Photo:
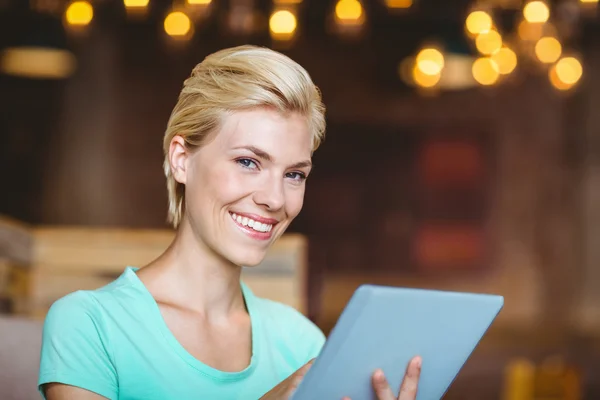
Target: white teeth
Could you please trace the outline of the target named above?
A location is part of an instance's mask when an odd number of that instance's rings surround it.
[[[246,217],[243,217],[234,213],[231,213],[233,220],[242,225],[247,226],[257,231],[262,232],[271,232],[273,225],[258,222]]]

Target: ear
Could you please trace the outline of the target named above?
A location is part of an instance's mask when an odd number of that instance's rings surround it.
[[[184,184],[186,183],[188,159],[190,154],[188,149],[185,144],[185,140],[180,136],[176,135],[171,139],[169,150],[169,160],[173,178],[179,183]]]

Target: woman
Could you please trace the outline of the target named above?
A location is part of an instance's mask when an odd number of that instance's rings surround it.
[[[169,220],[176,229],[176,237],[165,253],[142,269],[128,267],[117,280],[98,290],[76,292],[57,301],[49,310],[44,327],[39,386],[48,400],[83,399],[287,399],[300,381],[326,339],[315,325],[290,307],[254,296],[250,289],[240,282],[241,266],[255,266],[263,260],[271,244],[280,237],[302,208],[306,179],[311,169],[311,156],[325,134],[324,109],[319,92],[304,69],[287,57],[265,48],[243,46],[213,53],[197,66],[186,81],[168,123],[164,140],[165,170],[169,197]],[[414,400],[421,360],[415,358],[409,367],[400,399]],[[381,400],[395,398],[379,370],[372,379]]]

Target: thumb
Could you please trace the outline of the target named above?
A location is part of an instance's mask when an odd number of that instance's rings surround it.
[[[294,390],[298,387],[300,383],[310,369],[314,363],[315,359],[313,359],[304,365],[294,373],[292,374],[291,379],[291,389]]]

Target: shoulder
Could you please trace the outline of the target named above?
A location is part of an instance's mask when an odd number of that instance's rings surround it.
[[[300,312],[291,306],[267,299],[258,297],[255,297],[256,306],[259,311],[261,319],[265,325],[266,330],[278,336],[275,340],[291,343],[302,352],[310,355],[310,358],[315,357],[320,351],[325,341],[325,336],[319,327]]]
[[[46,324],[55,324],[59,327],[64,325],[69,321],[83,322],[84,320],[97,318],[99,313],[99,306],[98,301],[93,295],[92,291],[76,291],[65,296],[54,302],[47,313],[46,320]]]
[[[43,331],[38,384],[41,390],[43,385],[54,382],[82,388],[99,394],[110,399],[117,398],[118,389],[115,366],[110,343],[110,331],[105,317],[93,291],[77,291],[58,300],[50,307],[45,320]]]
[[[119,310],[125,306],[124,302],[127,298],[131,302],[133,294],[124,279],[120,278],[96,290],[80,290],[69,294],[55,301],[49,309],[45,319],[44,334],[72,331],[82,332],[86,330],[102,331],[107,329],[107,323],[111,321],[110,315],[118,314]]]

